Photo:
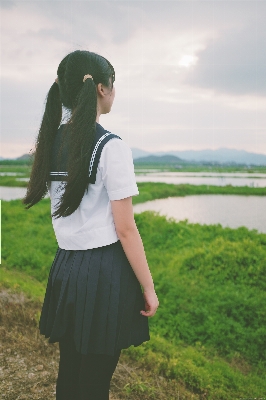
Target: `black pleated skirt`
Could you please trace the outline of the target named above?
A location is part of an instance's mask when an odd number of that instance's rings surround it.
[[[126,348],[132,345],[137,346],[146,341],[150,340],[148,318],[140,314],[140,310],[145,310],[142,290],[133,270],[128,261],[120,241],[107,246],[85,250],[66,250],[58,248],[49,276],[39,324],[41,334],[48,338],[50,343],[57,342],[67,332],[73,335],[77,351],[84,355],[90,353],[112,355],[116,350]]]

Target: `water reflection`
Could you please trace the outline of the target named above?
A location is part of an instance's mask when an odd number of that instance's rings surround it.
[[[174,172],[156,172],[152,173],[142,174],[137,174],[136,177],[137,182],[160,182],[176,184],[210,185],[220,186],[224,186],[228,185],[237,186],[262,187],[266,187],[266,174],[256,174],[252,175],[247,173],[218,173],[212,172],[208,173],[198,172],[200,173],[190,172],[184,173]]]
[[[178,221],[186,219],[190,222],[194,223],[209,224],[215,224],[219,223],[223,226],[228,226],[232,228],[236,228],[244,225],[250,229],[256,229],[260,232],[266,233],[266,196],[262,196],[224,195],[192,195],[194,196],[177,197],[155,200],[140,204],[134,205],[134,212],[138,213],[143,211],[150,210],[158,212],[163,215],[173,218]],[[21,199],[25,196],[26,188],[8,187],[0,187],[2,200],[6,200]]]
[[[22,199],[25,196],[26,192],[26,188],[14,187],[9,187],[1,186],[0,189],[0,196],[1,200],[9,201],[10,200]]]
[[[0,186],[0,199],[3,200],[8,201],[12,200],[21,199],[25,196],[26,192],[26,188],[14,187],[10,187]],[[46,197],[48,197],[47,195]]]
[[[134,206],[134,212],[138,213],[143,211],[150,210],[158,212],[162,215],[173,218],[178,221],[186,219],[190,222],[204,224],[215,224],[219,223],[225,227],[237,228],[244,225],[250,229],[256,229],[260,232],[266,233],[266,196],[251,196],[229,195],[192,195],[194,196],[176,197],[151,201]]]

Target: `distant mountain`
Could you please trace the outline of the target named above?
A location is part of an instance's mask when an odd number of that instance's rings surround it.
[[[20,160],[18,161],[23,160],[27,160],[32,157],[28,154],[24,154],[21,156],[16,158],[12,158],[0,157],[0,160],[14,160],[12,161]]]
[[[28,160],[32,157],[28,154],[23,154],[23,155],[15,159],[18,160]]]
[[[220,148],[216,150],[207,149],[203,150],[167,151],[169,152],[150,152],[136,148],[132,148],[133,159],[138,161],[136,162],[155,163],[181,163],[186,161],[193,162],[233,163],[237,164],[258,165],[266,165],[266,154],[261,154],[249,152],[243,150],[239,150],[227,148]],[[15,159],[9,159],[0,157],[0,161],[9,160],[28,161],[31,157],[29,154],[25,154]],[[175,156],[175,158],[159,158],[163,156]],[[149,158],[154,156],[157,158]]]
[[[133,159],[137,159],[138,158],[147,156],[151,154],[152,153],[136,148],[131,148]]]
[[[137,158],[134,163],[137,164],[174,164],[181,163],[184,161],[181,159],[173,155],[149,155],[149,156]]]
[[[203,150],[172,151],[164,152],[155,152],[151,153],[145,152],[147,156],[156,155],[156,156],[169,155],[173,155],[182,159],[182,160],[196,162],[207,162],[228,163],[245,164],[262,165],[266,165],[266,155],[264,154],[253,153],[242,150],[231,149],[225,148],[219,148],[221,149],[213,150],[209,149]],[[143,150],[138,149],[134,149],[133,158],[138,159],[141,157],[136,155]]]
[[[29,154],[25,154],[21,156],[16,158],[1,158],[0,156],[0,161],[1,165],[29,165],[32,163],[32,159],[30,155]]]
[[[231,149],[225,148],[219,148],[221,149],[213,150],[209,149],[197,151],[177,151],[169,153],[175,155],[180,156],[184,159],[192,161],[199,161],[218,162],[222,163],[233,162],[240,164],[247,164],[266,165],[266,154],[261,154],[253,153],[242,150]]]

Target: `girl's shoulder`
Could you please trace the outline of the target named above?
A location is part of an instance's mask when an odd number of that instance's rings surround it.
[[[130,148],[127,143],[122,140],[119,136],[114,134],[109,131],[105,130],[102,126],[97,123],[96,126],[96,135],[91,156],[89,170],[89,181],[94,184],[96,180],[97,169],[99,168],[104,176],[108,170],[108,174],[115,175],[119,174],[120,176],[124,173],[129,173],[126,171],[134,169],[133,164],[132,153]]]
[[[127,143],[119,137],[118,138],[115,134],[106,144],[103,149],[102,154],[102,159],[107,158],[116,159],[118,162],[118,159],[123,159],[123,160],[127,159],[132,160],[132,153],[131,149]]]
[[[123,153],[131,158],[132,158],[132,152],[128,144],[124,141],[123,141],[121,137],[109,131],[104,129],[100,124],[96,123],[96,135],[95,139],[94,148],[96,151],[98,148],[102,148],[101,153],[103,152],[108,154],[110,153],[114,154],[115,153],[119,154]]]

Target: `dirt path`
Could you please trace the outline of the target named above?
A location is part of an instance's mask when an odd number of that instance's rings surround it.
[[[16,294],[0,287],[0,400],[55,400],[55,386],[58,368],[59,354],[58,344],[49,344],[47,340],[39,334],[38,323],[41,305],[28,300],[23,294]],[[110,400],[145,400],[149,399],[174,400],[197,399],[198,397],[185,396],[184,391],[181,397],[180,388],[176,381],[170,381],[160,376],[156,376],[150,371],[146,371],[135,362],[129,359],[126,354],[122,353],[111,382]]]
[[[28,400],[32,399],[47,400],[55,400],[55,384],[57,376],[59,357],[59,353],[58,344],[48,344],[47,340],[40,335],[37,326],[37,322],[40,311],[40,305],[28,301],[23,294],[16,294],[12,293],[7,290],[1,290],[0,293],[0,339],[0,398],[10,400]],[[115,400],[118,398],[111,394],[110,399]]]

